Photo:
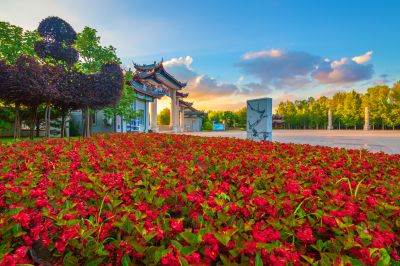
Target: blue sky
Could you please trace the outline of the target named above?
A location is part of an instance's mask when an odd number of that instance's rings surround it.
[[[399,1],[249,1],[103,1],[9,0],[1,0],[0,19],[30,29],[35,29],[42,18],[53,15],[59,16],[66,20],[79,32],[86,25],[97,29],[104,45],[113,45],[126,66],[133,62],[150,63],[163,57],[170,72],[184,81],[190,81],[187,90],[190,94],[189,101],[193,101],[199,109],[237,109],[244,105],[246,99],[269,96],[273,98],[276,106],[281,100],[331,95],[337,91],[355,90],[362,91],[376,84],[391,84],[400,78],[400,54],[398,48],[400,42],[398,14],[400,10]]]

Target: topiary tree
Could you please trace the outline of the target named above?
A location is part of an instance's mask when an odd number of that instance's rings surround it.
[[[73,46],[74,42],[76,41],[77,35],[75,31],[69,23],[58,17],[48,17],[40,22],[38,29],[39,34],[42,39],[35,43],[35,50],[39,57],[41,57],[44,61],[49,62],[54,64],[65,65],[68,69],[79,60],[79,54]],[[46,136],[50,137],[50,117],[51,111],[50,109],[52,100],[56,98],[48,98],[46,102],[45,120],[46,128]],[[53,81],[49,82],[54,85],[58,83]],[[63,118],[65,121],[65,116]]]
[[[40,22],[37,30],[42,40],[35,43],[35,50],[38,55],[43,59],[51,61],[61,61],[61,63],[65,63],[70,66],[77,62],[79,58],[79,55],[75,48],[72,47],[77,37],[76,33],[72,26],[62,19],[58,17],[48,17]]]

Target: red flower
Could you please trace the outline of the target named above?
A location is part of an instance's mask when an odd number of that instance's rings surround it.
[[[170,227],[175,234],[182,232],[184,228],[183,225],[183,223],[181,219],[177,220],[179,219],[170,219],[169,222]]]
[[[316,241],[314,237],[313,238],[313,233],[312,229],[308,227],[304,227],[304,228],[299,229],[296,231],[296,235],[303,243],[307,244],[311,244],[315,242]]]

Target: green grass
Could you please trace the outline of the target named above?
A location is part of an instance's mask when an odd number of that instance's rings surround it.
[[[31,141],[29,138],[21,138],[14,140],[14,138],[8,137],[0,137],[0,144],[13,144],[20,141]],[[46,138],[44,137],[35,137],[32,141],[38,141]],[[80,138],[78,137],[70,137],[69,138],[73,139],[76,138]],[[66,138],[68,138],[67,136]]]
[[[26,141],[31,139],[28,138],[18,138],[20,139],[8,138],[8,137],[6,138],[2,137],[4,138],[0,138],[0,143],[11,144],[21,141]],[[32,140],[35,141],[43,139],[43,137],[37,137]]]

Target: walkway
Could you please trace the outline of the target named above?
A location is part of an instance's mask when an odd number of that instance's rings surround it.
[[[273,141],[288,143],[308,144],[315,145],[321,145],[335,147],[342,147],[352,149],[357,149],[362,148],[367,149],[373,152],[379,152],[381,151],[390,154],[400,153],[400,131],[396,130],[396,131],[389,130],[385,131],[341,130],[334,130],[330,131],[326,130],[273,130]],[[225,131],[223,132],[188,132],[184,134],[208,137],[225,137],[246,138],[246,131]]]

